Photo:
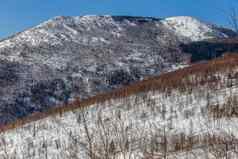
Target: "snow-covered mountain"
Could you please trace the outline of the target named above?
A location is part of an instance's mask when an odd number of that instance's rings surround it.
[[[180,159],[218,159],[237,158],[238,138],[238,133],[237,120],[238,114],[237,110],[238,104],[237,98],[238,94],[238,55],[229,55],[209,63],[197,64],[190,67],[153,78],[107,94],[97,96],[81,102],[76,102],[70,106],[63,107],[59,109],[52,109],[49,113],[37,114],[30,117],[7,126],[4,131],[0,134],[0,158],[37,159],[96,159],[155,159],[162,158],[171,159],[175,158]]]
[[[78,36],[83,34],[81,32],[92,32],[95,30],[100,30],[107,29],[102,27],[107,27],[110,34],[116,37],[121,37],[120,32],[123,32],[123,25],[135,26],[140,25],[143,23],[148,23],[152,22],[157,23],[159,29],[162,25],[173,32],[180,38],[186,38],[192,41],[198,41],[205,40],[211,38],[224,38],[229,36],[215,28],[211,24],[204,23],[195,18],[187,16],[172,17],[163,19],[159,19],[147,17],[132,17],[102,16],[98,16],[90,15],[92,16],[70,17],[66,17],[60,16],[49,20],[35,27],[20,33],[14,36],[9,39],[5,40],[0,44],[0,48],[9,47],[14,47],[16,42],[22,44],[26,44],[30,46],[39,46],[40,44],[49,43],[53,46],[62,44],[62,40],[75,42],[86,45],[91,43],[102,42],[107,43],[107,39],[104,37],[96,37],[96,34],[89,37]]]
[[[178,17],[162,19],[147,17],[107,16],[83,16],[79,17],[56,17],[37,26],[0,41],[0,48],[0,123],[4,123],[37,111],[42,111],[51,107],[65,103],[77,97],[84,99],[97,94],[109,91],[115,88],[156,75],[186,66],[188,64],[190,56],[181,49],[180,44],[210,38],[230,37],[221,31],[225,29],[215,27],[211,27],[207,24],[190,17]]]
[[[162,21],[162,23],[168,26],[168,28],[175,32],[179,37],[185,37],[193,41],[200,41],[213,38],[216,37],[225,38],[229,36],[224,33],[223,33],[218,30],[214,29],[213,25],[210,25],[206,23],[202,22],[195,18],[186,16],[181,16],[177,17],[173,17],[167,18]]]

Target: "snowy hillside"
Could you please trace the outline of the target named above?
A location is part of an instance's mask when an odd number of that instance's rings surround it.
[[[94,16],[66,17],[60,16],[49,20],[37,26],[17,34],[0,42],[0,110],[1,114],[0,119],[0,125],[35,112],[43,111],[55,106],[65,104],[73,100],[77,97],[83,99],[93,96],[99,93],[104,93],[146,78],[187,66],[190,61],[190,55],[184,52],[180,45],[183,43],[188,43],[194,40],[194,34],[204,35],[211,31],[207,29],[197,29],[201,26],[208,26],[203,23],[199,23],[193,18],[187,18],[192,20],[183,20],[179,18],[174,18],[179,24],[175,26],[181,32],[185,26],[179,26],[180,22],[187,26],[191,27],[185,30],[193,32],[186,35],[177,34],[176,30],[171,29],[170,25],[165,24],[163,19],[148,17],[110,16]],[[223,33],[216,28],[212,28],[212,32],[220,32],[219,36],[214,33],[212,37],[216,39]],[[200,40],[207,38],[201,37]]]
[[[88,15],[90,16],[72,17],[66,17],[62,16],[56,17],[39,25],[35,27],[18,34],[14,37],[3,41],[0,44],[0,48],[5,47],[13,47],[16,45],[16,41],[20,43],[27,43],[28,45],[37,46],[44,43],[50,43],[53,45],[62,44],[62,40],[78,42],[82,43],[86,45],[92,42],[100,42],[105,43],[109,42],[103,37],[94,37],[92,34],[92,37],[79,37],[80,33],[84,28],[86,32],[87,31],[94,30],[104,26],[110,26],[110,33],[116,37],[123,36],[119,33],[124,30],[122,24],[132,26],[138,25],[138,22],[155,22],[160,27],[161,23],[176,33],[178,37],[182,38],[185,37],[193,41],[199,41],[217,37],[221,38],[228,37],[226,34],[205,23],[202,22],[195,18],[187,16],[173,17],[166,18],[161,20],[156,18],[130,17],[122,17],[104,16]]]
[[[29,117],[37,121],[28,123],[27,119],[5,127],[5,131],[0,134],[0,158],[37,159],[75,159],[79,158],[88,159],[148,159],[166,158],[170,159],[175,158],[182,159],[184,158],[195,159],[237,158],[238,138],[237,112],[238,80],[237,76],[238,72],[238,55],[231,55],[206,64],[198,64],[188,68],[165,74],[155,78],[141,82],[117,91],[90,99],[86,101],[87,105],[78,103],[70,109],[64,108],[58,113],[51,111],[48,115],[38,114],[35,118]],[[28,124],[21,125],[25,120]]]
[[[179,36],[186,37],[192,40],[193,41],[199,41],[207,39],[210,39],[215,37],[219,37],[224,38],[228,36],[224,33],[217,31],[219,30],[214,30],[214,27],[211,25],[204,23],[200,21],[195,18],[187,16],[180,16],[178,17],[172,17],[164,19],[162,22],[164,24],[173,31]]]

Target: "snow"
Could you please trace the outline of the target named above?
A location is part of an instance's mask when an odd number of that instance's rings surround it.
[[[151,140],[151,136],[161,134],[161,129],[165,128],[167,134],[172,136],[182,133],[189,135],[196,135],[210,133],[215,133],[220,134],[225,132],[233,134],[238,138],[237,119],[220,119],[212,121],[202,113],[202,109],[205,109],[207,105],[207,97],[205,92],[209,92],[212,96],[210,102],[214,104],[218,103],[223,104],[230,95],[230,92],[238,92],[237,86],[232,88],[224,88],[218,91],[210,90],[205,87],[198,87],[189,93],[173,90],[170,95],[159,91],[142,93],[131,96],[124,99],[118,99],[92,105],[86,109],[86,123],[93,138],[97,153],[103,155],[101,133],[108,133],[108,140],[125,145],[125,136],[130,142],[130,152],[126,152],[117,147],[120,151],[115,158],[129,158],[130,154],[134,158],[142,158],[143,154],[140,145],[150,145]],[[0,158],[17,156],[20,159],[29,159],[32,154],[35,159],[54,158],[60,158],[64,159],[69,158],[72,153],[80,158],[88,158],[87,153],[88,145],[85,128],[83,122],[78,120],[83,111],[79,109],[59,115],[48,117],[38,121],[27,124],[23,127],[7,131],[7,132],[0,134]],[[36,48],[46,43],[51,46],[63,45],[63,41],[74,42],[78,44],[87,46],[92,45],[110,44],[107,38],[96,33],[108,32],[118,38],[126,35],[120,22],[116,22],[111,16],[91,16],[75,17],[57,17],[41,24],[36,27],[21,33],[10,39],[0,42],[0,49],[5,49],[12,48],[23,45],[30,45]],[[160,21],[167,27],[181,38],[185,37],[193,41],[203,40],[209,38],[213,38],[209,34],[214,32],[210,26],[195,19],[190,17],[173,17]],[[43,64],[63,71],[67,66],[66,64],[74,60],[69,50],[64,52],[50,52],[49,54],[30,52],[31,60],[37,63]],[[139,62],[142,67],[147,67],[154,64],[157,59],[153,56],[145,56],[145,52],[138,49],[140,47],[149,50],[147,46],[140,44],[131,44],[138,45],[136,49],[129,50],[129,53],[123,57],[126,61],[130,60]],[[94,58],[87,58],[83,61],[85,65],[77,61],[77,67],[84,66],[87,71],[95,72],[97,69]],[[26,60],[20,56],[20,50],[9,53],[7,57],[0,53],[0,58],[12,61],[22,62]],[[74,72],[71,77],[82,77],[89,93],[94,93],[89,86],[90,76],[85,76],[80,72]],[[119,56],[114,55],[116,60],[112,63],[126,70],[129,64],[121,60]],[[180,64],[172,64],[171,70],[183,68],[188,65],[179,63]],[[158,59],[166,64],[166,60],[159,54]],[[130,26],[137,27],[136,23],[125,21]],[[97,32],[87,32],[96,28],[103,28]],[[102,131],[102,125],[98,124],[100,118],[106,131]],[[117,134],[119,128],[125,135]],[[108,30],[103,30],[105,25],[109,25]],[[186,112],[191,112],[190,116],[186,117]],[[115,69],[107,64],[108,69]],[[86,55],[80,53],[80,57]]]
[[[183,36],[192,40],[193,41],[199,41],[212,38],[214,37],[214,31],[211,26],[198,20],[195,18],[187,16],[179,16],[177,17],[164,18],[166,19],[162,20],[162,23],[168,27],[177,34],[181,36]]]
[[[207,134],[215,134],[219,136],[223,136],[223,134],[231,134],[238,138],[238,118],[223,118],[214,120],[202,111],[211,105],[219,104],[223,105],[231,95],[238,95],[238,88],[235,84],[232,88],[223,88],[218,90],[209,88],[205,86],[196,86],[190,93],[186,92],[181,92],[175,89],[169,94],[159,91],[153,91],[137,94],[124,98],[114,99],[101,103],[94,104],[84,109],[80,109],[49,117],[27,124],[22,127],[7,131],[0,135],[0,158],[6,157],[6,151],[8,156],[13,158],[16,154],[19,159],[27,159],[32,157],[36,159],[53,158],[59,158],[64,159],[69,158],[70,153],[76,155],[80,158],[88,159],[87,153],[88,145],[86,132],[84,123],[85,123],[91,136],[95,147],[94,151],[97,155],[101,155],[105,152],[102,148],[105,141],[123,144],[127,139],[129,142],[129,151],[124,151],[117,146],[118,154],[114,157],[117,159],[142,159],[144,155],[140,146],[150,144],[152,135],[161,135],[165,130],[168,137],[178,134],[184,134],[188,136],[193,136]],[[191,154],[202,153],[203,149],[192,150]],[[184,152],[178,152],[176,155],[182,159],[184,156]],[[207,94],[210,94],[209,105],[208,105]],[[173,158],[173,152],[168,156]],[[226,76],[224,71],[222,77]],[[186,154],[187,156],[190,152],[189,150]],[[30,155],[29,152],[35,152]],[[44,144],[47,145],[45,150]],[[83,117],[85,115],[85,122]],[[187,116],[187,112],[190,112]]]
[[[126,19],[120,22],[114,20],[113,16],[106,15],[102,16],[92,15],[87,15],[85,16],[66,17],[60,16],[56,17],[42,23],[37,26],[22,32],[10,38],[0,42],[0,58],[6,60],[18,62],[24,62],[25,60],[20,55],[20,53],[25,51],[24,49],[29,47],[30,48],[47,47],[64,48],[65,42],[71,42],[79,45],[92,46],[108,45],[108,48],[114,41],[112,38],[125,40],[127,37],[127,31],[124,30],[128,27],[137,27],[139,26],[135,21]],[[155,21],[156,25],[160,26],[161,24],[170,30],[176,33],[179,39],[187,38],[192,41],[196,41],[201,40],[212,38],[218,35],[212,35],[213,32],[218,32],[209,25],[198,20],[194,18],[190,17],[180,16],[182,17],[172,17],[159,21]],[[53,58],[38,56],[34,54],[31,54],[27,57],[32,58],[31,61],[35,60],[39,61],[38,57],[43,58],[38,62],[48,65],[52,68],[60,68],[63,66],[58,66],[62,61],[61,59]],[[163,35],[159,35],[161,36],[157,36],[157,40],[160,45],[167,45],[168,41],[166,41],[167,37],[163,37]],[[6,50],[18,48],[14,53],[3,54]],[[139,58],[135,57],[135,60],[139,59],[142,60],[144,59],[140,57]],[[166,59],[158,58],[163,61]],[[111,33],[107,35],[104,32]],[[176,69],[178,66],[172,66]],[[155,59],[153,56],[152,63]],[[128,50],[133,52],[134,50]],[[26,64],[32,64],[31,62]],[[105,30],[103,29],[108,28]]]
[[[78,31],[67,25],[73,24],[85,26],[88,31],[96,27],[103,27],[103,25],[109,25],[117,27],[115,30],[112,30],[112,34],[115,34],[115,36],[120,37],[120,32],[123,30],[119,23],[113,20],[112,16],[106,15],[102,16],[90,15],[85,16],[65,17],[59,16],[42,23],[35,27],[25,31],[21,33],[11,40],[6,40],[0,43],[0,48],[14,46],[14,41],[20,41],[18,42],[24,41],[33,46],[37,46],[43,43],[50,43],[54,45],[60,44],[60,40],[55,35],[57,32],[63,36],[68,35],[75,40],[74,37],[78,35]],[[182,36],[190,39],[193,41],[197,41],[212,38],[214,37],[214,32],[215,32],[211,26],[196,19],[192,17],[184,16],[177,17],[170,17],[160,21],[171,30],[175,32],[178,36]],[[124,23],[132,26],[136,26],[135,23],[125,19]],[[61,30],[56,30],[60,25]],[[224,33],[223,36],[227,36]]]

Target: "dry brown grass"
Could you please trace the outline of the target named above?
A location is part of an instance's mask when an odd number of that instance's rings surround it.
[[[52,115],[61,114],[65,112],[70,111],[97,103],[101,103],[111,99],[117,99],[126,97],[137,93],[151,91],[159,90],[165,92],[169,92],[173,89],[177,89],[181,91],[185,91],[191,88],[193,88],[199,85],[203,85],[212,84],[216,85],[219,81],[219,79],[211,78],[214,73],[217,72],[232,71],[233,69],[238,67],[238,54],[228,54],[223,57],[216,59],[206,63],[195,64],[189,67],[172,72],[166,73],[156,77],[146,79],[140,82],[137,82],[129,86],[124,87],[111,92],[107,93],[100,94],[85,100],[76,99],[75,101],[67,105],[56,107],[51,109],[46,112],[40,113],[34,113],[26,117],[0,127],[0,132],[3,132],[7,130],[22,126],[27,123],[35,121]],[[193,75],[198,78],[193,79],[189,78]]]

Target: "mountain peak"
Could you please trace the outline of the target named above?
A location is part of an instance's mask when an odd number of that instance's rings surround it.
[[[143,17],[121,16],[99,15],[87,15],[83,16],[58,16],[51,19],[41,24],[37,27],[46,27],[47,29],[52,28],[64,29],[66,26],[83,26],[89,31],[91,27],[95,28],[107,25],[114,26],[118,27],[121,23],[125,23],[133,25],[138,24],[154,21],[157,23],[162,23],[166,27],[177,35],[180,39],[186,38],[192,41],[199,41],[216,37],[217,38],[224,38],[228,37],[224,32],[219,31],[218,27],[214,28],[214,26],[207,23],[203,22],[196,18],[189,16],[178,16],[170,17],[163,19],[156,18],[150,17]],[[68,27],[67,30],[73,30]]]
[[[177,17],[172,17],[166,18],[162,21],[165,25],[177,34],[177,35],[189,38],[193,41],[197,41],[214,38],[214,37],[225,38],[228,36],[214,29],[212,25],[206,23],[201,21],[196,18],[189,16],[175,16]]]
[[[165,18],[167,20],[175,19],[180,20],[199,20],[197,18],[190,16],[174,16]]]

